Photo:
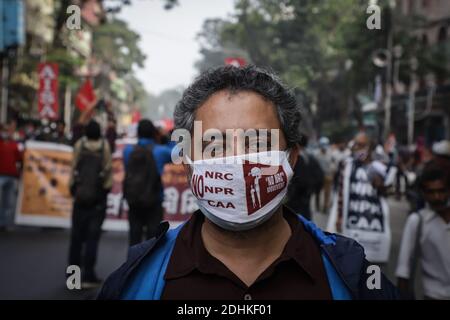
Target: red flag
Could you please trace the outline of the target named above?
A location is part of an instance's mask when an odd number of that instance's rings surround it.
[[[59,107],[58,102],[58,65],[55,63],[40,63],[38,66],[39,86],[38,97],[38,111],[41,118],[57,119],[59,115],[58,114]]]
[[[133,112],[131,116],[132,119],[131,120],[132,123],[138,123],[141,119],[142,117],[140,111],[137,110]]]
[[[236,67],[242,67],[246,65],[246,63],[245,59],[238,57],[228,57],[227,59],[226,57],[224,61],[226,65],[232,65]]]
[[[81,111],[85,110],[88,106],[88,105],[92,103],[96,100],[96,96],[90,79],[87,79],[82,85],[79,90],[76,96],[75,103],[76,107]]]

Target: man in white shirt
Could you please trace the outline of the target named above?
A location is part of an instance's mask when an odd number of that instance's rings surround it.
[[[418,212],[410,215],[406,223],[402,238],[398,263],[396,273],[399,289],[406,293],[412,293],[413,289],[415,265],[420,262],[425,299],[450,300],[450,208],[449,204],[450,192],[448,172],[435,165],[427,168],[419,179],[419,186],[426,202],[426,207]]]

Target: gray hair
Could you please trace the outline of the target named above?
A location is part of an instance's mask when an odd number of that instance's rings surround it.
[[[185,90],[180,101],[176,105],[174,113],[174,122],[177,129],[181,128],[192,131],[194,122],[196,109],[202,105],[211,95],[222,90],[228,90],[233,94],[242,91],[253,91],[273,103],[275,107],[282,130],[286,138],[288,147],[292,146],[300,140],[299,126],[301,119],[300,109],[296,101],[295,96],[291,90],[285,86],[275,74],[267,70],[251,65],[243,67],[224,66],[209,70],[203,73],[195,79],[193,83]]]

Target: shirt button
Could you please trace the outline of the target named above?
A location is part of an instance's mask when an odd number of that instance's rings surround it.
[[[244,296],[244,300],[252,300],[252,298],[250,294],[245,294]]]

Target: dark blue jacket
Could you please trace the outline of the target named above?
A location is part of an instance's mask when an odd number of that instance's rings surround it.
[[[144,147],[148,145],[152,145],[153,154],[159,174],[161,175],[163,173],[164,165],[171,162],[171,158],[172,146],[156,144],[153,139],[142,138],[138,140],[137,144]],[[131,152],[133,151],[134,145],[127,145],[123,151],[123,157],[124,167],[126,168]]]
[[[159,175],[161,176],[163,172],[165,164],[171,163],[171,158],[172,146],[156,144],[153,139],[142,138],[138,140],[137,145],[144,147],[150,145],[152,148],[152,152],[156,165]],[[123,160],[124,168],[127,168],[127,164],[130,156],[135,146],[133,145],[126,145],[123,151]],[[164,192],[165,191],[161,190],[160,195],[160,201],[162,202],[164,198]]]
[[[158,235],[154,238],[130,248],[128,260],[106,280],[99,294],[97,299],[117,299],[156,300],[160,299],[165,283],[164,276],[178,233],[182,226],[168,231],[169,225],[166,221],[160,225]],[[332,295],[334,300],[363,299],[400,299],[398,292],[394,285],[382,274],[380,289],[368,289],[367,281],[371,273],[367,273],[367,269],[370,264],[365,258],[364,250],[356,241],[339,235],[325,233],[311,222],[299,216],[300,220],[304,225],[306,230],[311,234],[321,248],[322,256]]]

